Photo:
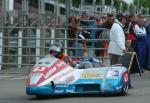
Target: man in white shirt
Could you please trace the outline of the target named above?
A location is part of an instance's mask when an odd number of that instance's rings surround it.
[[[126,17],[127,19],[126,15],[122,14],[118,14],[117,16],[116,14],[116,18],[117,18],[112,26],[112,27],[110,31],[110,41],[108,49],[108,54],[109,52],[111,58],[111,62],[112,66],[114,64],[118,64],[119,62],[120,57],[126,52],[125,41],[125,35],[123,29],[124,26],[126,22]]]

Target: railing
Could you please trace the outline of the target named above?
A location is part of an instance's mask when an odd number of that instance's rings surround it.
[[[0,32],[0,69],[11,67],[15,67],[20,68],[24,66],[32,66],[39,60],[47,54],[49,53],[49,48],[50,44],[56,41],[62,42],[64,46],[64,49],[66,53],[71,50],[75,50],[77,51],[80,49],[85,49],[85,48],[68,47],[68,40],[74,40],[77,42],[82,39],[77,38],[69,39],[67,38],[67,34],[68,28],[57,28],[37,27],[21,27],[5,26],[1,26],[0,29],[3,29],[3,32]],[[80,58],[88,57],[100,58],[104,60],[109,58],[109,56],[99,57],[95,56],[94,53],[95,50],[107,50],[107,48],[97,48],[93,46],[94,47],[86,48],[86,52],[89,55],[84,55],[77,58]],[[105,41],[109,41],[109,39],[107,38],[96,38],[94,39],[85,39],[84,42],[88,41],[93,42]],[[109,30],[102,28],[86,28],[89,29],[94,30],[98,30],[109,31]],[[8,31],[11,29],[15,30],[11,32]],[[78,56],[70,55],[71,56],[74,58]],[[60,32],[63,31],[64,31],[64,33]],[[93,53],[92,54],[92,55],[89,54]]]

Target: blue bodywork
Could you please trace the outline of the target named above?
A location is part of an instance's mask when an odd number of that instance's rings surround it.
[[[113,94],[120,93],[122,91],[122,87],[126,84],[123,83],[123,81],[122,77],[117,78],[119,79],[106,79],[104,83],[103,84],[103,80],[97,79],[81,79],[77,81],[74,83],[67,85],[55,85],[54,87],[51,85],[40,86],[26,87],[26,93],[29,95],[46,95],[63,94],[77,94],[88,93],[92,93],[109,94]]]

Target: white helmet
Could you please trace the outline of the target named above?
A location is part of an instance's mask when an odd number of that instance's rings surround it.
[[[51,43],[49,50],[49,51],[51,55],[53,51],[54,52],[57,54],[53,55],[57,58],[59,58],[59,57],[63,52],[63,47],[61,43],[60,42],[56,42],[52,44]]]

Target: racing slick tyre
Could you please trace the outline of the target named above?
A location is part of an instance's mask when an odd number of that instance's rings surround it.
[[[120,93],[121,96],[125,96],[128,92],[129,86],[129,76],[128,72],[125,72],[123,75],[123,83],[124,81],[123,86]]]
[[[119,95],[121,96],[125,96],[128,92],[129,86],[128,85],[124,85],[122,88],[122,89]]]

